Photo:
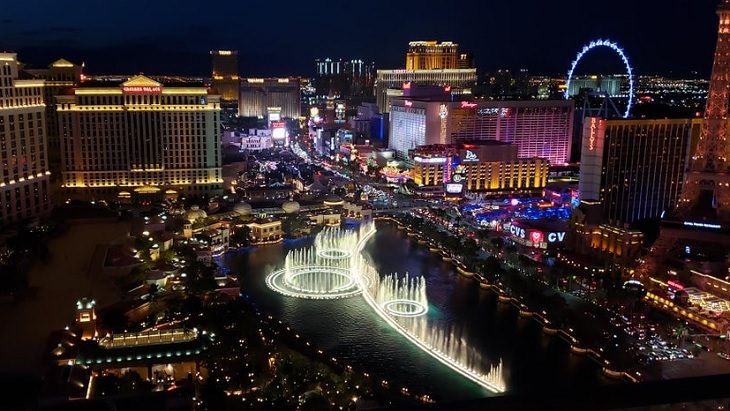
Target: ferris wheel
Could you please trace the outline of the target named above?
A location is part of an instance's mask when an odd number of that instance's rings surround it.
[[[569,99],[570,97],[569,93],[574,71],[580,61],[587,53],[596,48],[601,47],[606,47],[614,51],[621,59],[625,67],[628,78],[629,87],[628,96],[628,102],[624,113],[623,114],[623,118],[628,118],[631,110],[634,91],[634,84],[633,71],[626,55],[621,47],[619,47],[617,43],[606,39],[598,39],[586,44],[577,54],[575,58],[571,63],[571,66],[568,72],[566,87],[564,94],[565,99]]]

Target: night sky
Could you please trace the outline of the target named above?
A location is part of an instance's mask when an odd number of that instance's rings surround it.
[[[240,73],[245,76],[288,75],[313,75],[315,58],[358,58],[375,62],[378,68],[403,68],[407,41],[432,39],[458,42],[462,51],[473,53],[480,70],[528,68],[534,74],[564,74],[578,49],[593,38],[610,38],[622,45],[638,74],[665,74],[683,77],[696,70],[699,76],[708,77],[711,67],[717,29],[716,0],[615,0],[607,1],[491,0],[447,1],[443,0],[275,1],[240,0],[224,1],[156,0],[149,7],[142,2],[77,0],[73,2],[31,0],[4,2],[0,11],[0,50],[17,51],[20,59],[34,66],[44,66],[59,57],[86,63],[86,73],[128,73],[210,75],[209,49],[238,49]],[[608,51],[586,57],[582,71],[618,72],[622,66]]]

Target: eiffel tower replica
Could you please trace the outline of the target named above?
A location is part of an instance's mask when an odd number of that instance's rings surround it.
[[[680,198],[673,213],[662,222],[660,234],[651,251],[638,268],[643,281],[648,276],[664,277],[669,272],[672,261],[687,263],[683,265],[687,268],[725,279],[728,275],[728,258],[730,251],[730,175],[727,160],[729,146],[727,140],[728,120],[727,116],[730,93],[730,0],[723,0],[717,9],[719,20],[718,35],[705,112],[697,148],[690,160]]]

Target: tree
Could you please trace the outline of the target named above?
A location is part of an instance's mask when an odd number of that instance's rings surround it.
[[[489,280],[494,281],[500,277],[503,273],[503,269],[498,259],[494,256],[490,256],[482,263],[480,271],[483,276]]]
[[[249,245],[250,233],[250,229],[247,225],[243,225],[235,228],[235,230],[231,236],[231,241],[239,247],[245,247]]]
[[[129,320],[125,313],[118,309],[113,308],[101,312],[100,318],[103,328],[112,332],[113,333],[122,333],[127,329],[129,324]]]

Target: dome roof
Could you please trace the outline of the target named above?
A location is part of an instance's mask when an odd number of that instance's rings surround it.
[[[252,211],[252,206],[249,204],[243,201],[242,201],[238,203],[233,207],[233,211],[238,214],[244,216],[250,215]]]
[[[323,201],[325,206],[333,206],[342,205],[344,202],[342,198],[337,195],[333,194],[328,194],[324,199]]]
[[[200,209],[198,205],[193,205],[187,212],[185,216],[186,219],[192,223],[196,221],[198,219],[205,218],[207,217],[207,213],[203,210]]]
[[[294,201],[288,201],[284,203],[283,203],[281,207],[284,211],[285,213],[289,214],[298,212],[300,209],[300,205],[298,202]]]

